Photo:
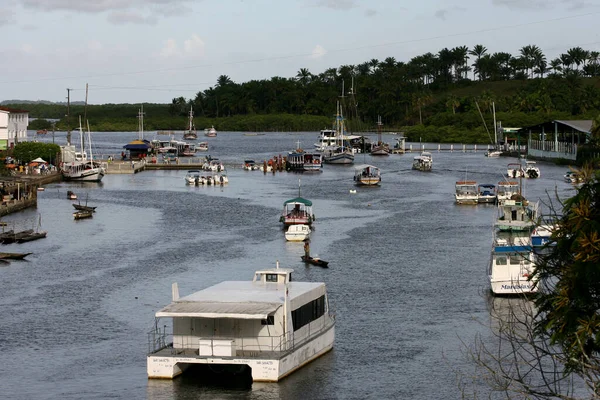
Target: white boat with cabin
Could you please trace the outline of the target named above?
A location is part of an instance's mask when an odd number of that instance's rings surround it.
[[[507,166],[507,176],[514,179],[518,178],[525,177],[525,171],[522,166],[521,163],[509,163]]]
[[[324,149],[322,153],[323,157],[323,162],[331,164],[350,164],[354,163],[354,152],[348,141],[348,139],[345,135],[345,126],[340,104],[338,102],[337,109],[337,113],[335,122],[336,132],[336,142],[331,146]]]
[[[189,116],[187,130],[184,132],[183,137],[184,140],[196,140],[197,138],[197,133],[193,120],[193,108],[192,106],[190,107]]]
[[[187,185],[197,185],[199,184],[200,176],[200,171],[198,170],[188,170],[184,178]]]
[[[513,195],[520,193],[520,187],[519,182],[513,181],[499,181],[497,187],[497,200],[498,204],[502,204],[506,200],[511,199]]]
[[[333,349],[335,333],[335,319],[330,310],[325,282],[292,282],[292,269],[278,267],[256,271],[252,281],[226,281],[181,298],[176,282],[172,288],[172,303],[156,312],[154,328],[149,334],[150,351],[147,357],[147,374],[149,378],[173,379],[190,366],[201,364],[222,371],[249,374],[253,381],[275,382]]]
[[[478,203],[478,189],[476,181],[457,181],[455,185],[455,200],[456,204],[463,205],[473,205]]]
[[[496,203],[497,199],[496,186],[492,184],[478,184],[478,203]]]
[[[307,240],[310,236],[311,232],[310,225],[298,224],[296,225],[290,225],[285,233],[285,237],[287,241],[302,241]]]
[[[217,132],[213,125],[211,128],[206,128],[205,131],[205,136],[208,137],[215,137],[217,136]]]
[[[511,199],[504,200],[503,203],[498,205],[498,213],[495,225],[501,231],[529,231],[533,230],[537,223],[539,208],[539,203],[530,203],[522,196],[518,194],[517,195],[513,195]]]
[[[425,152],[424,150],[419,156],[415,156],[413,160],[412,169],[422,171],[428,172],[432,170],[432,154],[429,152]]]
[[[495,233],[488,272],[489,274],[491,292],[495,295],[520,295],[537,292],[539,289],[531,277],[535,269],[535,254],[532,246],[530,237],[527,235]]]

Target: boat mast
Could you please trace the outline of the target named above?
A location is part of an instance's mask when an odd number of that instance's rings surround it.
[[[193,106],[190,106],[189,119],[189,129],[188,127],[190,134],[193,130]]]
[[[142,103],[141,108],[138,113],[138,130],[139,128],[138,138],[139,140],[143,140],[143,133],[144,129],[143,122],[143,117],[145,113],[143,111],[143,105]]]
[[[66,113],[67,121],[67,145],[71,145],[71,136],[70,117],[70,91],[73,89],[67,88],[67,115]]]
[[[88,134],[89,132],[89,125],[87,119],[87,113],[88,93],[88,84],[86,83],[85,103],[84,104],[84,117],[83,119],[86,124],[88,128]],[[81,145],[82,149],[82,154],[85,147],[85,136],[86,135],[82,134],[82,141]],[[90,156],[91,158],[91,153]]]
[[[492,102],[493,115],[494,133],[494,140],[495,140],[494,144],[494,148],[497,149],[498,145],[498,132],[496,119],[495,108],[495,104],[496,103]]]
[[[381,146],[382,144],[382,139],[381,126],[383,125],[381,120],[381,116],[379,114],[378,116],[378,120],[377,124],[378,128],[378,145]]]

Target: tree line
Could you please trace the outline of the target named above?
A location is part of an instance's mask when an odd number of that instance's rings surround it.
[[[355,65],[343,65],[315,74],[302,67],[294,77],[281,77],[237,83],[226,75],[219,76],[214,86],[199,92],[192,98],[176,97],[168,104],[145,104],[147,129],[174,129],[185,126],[190,107],[194,108],[198,128],[214,125],[220,130],[312,130],[331,125],[338,101],[343,104],[348,127],[352,131],[374,131],[379,116],[387,130],[403,130],[409,139],[446,142],[459,140],[477,143],[490,142],[485,126],[492,127],[492,108],[504,126],[523,126],[532,125],[551,119],[590,119],[596,116],[600,107],[600,52],[574,47],[549,62],[538,46],[525,45],[516,56],[505,52],[490,52],[483,44],[472,47],[462,46],[417,56],[406,62],[389,57],[382,61],[374,59]],[[137,105],[107,104],[99,106],[88,106],[87,113],[90,124],[104,130],[137,130]],[[53,105],[23,105],[37,117],[61,118],[60,124],[64,126],[64,108]],[[71,115],[82,114],[83,106],[74,106]]]

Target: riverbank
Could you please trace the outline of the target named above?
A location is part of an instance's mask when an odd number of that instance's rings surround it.
[[[0,193],[1,197],[0,208],[0,217],[32,207],[37,207],[37,196],[38,188],[44,187],[44,185],[61,181],[61,174],[57,172],[54,172],[42,175],[18,174],[12,176],[8,176],[0,178]]]

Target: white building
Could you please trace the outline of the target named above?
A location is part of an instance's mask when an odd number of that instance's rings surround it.
[[[28,111],[0,106],[0,150],[5,150],[14,146],[17,142],[27,141],[27,131],[29,119]]]

